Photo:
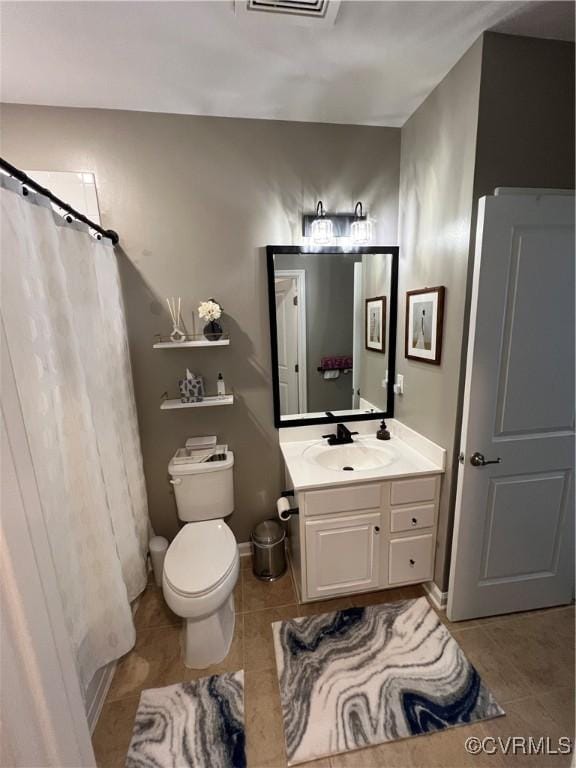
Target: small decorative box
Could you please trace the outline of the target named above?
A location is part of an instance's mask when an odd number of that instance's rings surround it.
[[[181,397],[181,402],[186,403],[201,402],[204,398],[204,383],[202,377],[194,375],[185,379],[179,380],[179,386]]]

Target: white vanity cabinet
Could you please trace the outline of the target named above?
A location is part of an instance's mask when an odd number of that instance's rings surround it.
[[[292,519],[291,547],[300,549],[297,553],[293,552],[292,563],[297,584],[303,602],[427,581],[433,577],[437,514],[441,475],[437,473],[395,480],[335,486],[318,490],[303,490],[298,493],[299,516]]]
[[[316,599],[355,592],[377,589],[380,583],[381,543],[381,511],[379,511],[310,520],[305,523],[305,536],[307,579],[307,598]]]

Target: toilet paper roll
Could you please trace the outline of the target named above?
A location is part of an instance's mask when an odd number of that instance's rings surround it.
[[[288,521],[291,517],[290,511],[291,505],[287,498],[282,497],[277,500],[276,506],[277,506],[278,517],[284,522]]]

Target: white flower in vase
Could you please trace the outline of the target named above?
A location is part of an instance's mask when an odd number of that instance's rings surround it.
[[[222,314],[222,309],[220,305],[212,299],[208,299],[210,300],[201,302],[198,308],[198,313],[200,318],[212,322],[219,319]]]
[[[222,308],[213,298],[199,303],[198,311],[199,317],[207,322],[203,330],[205,337],[210,341],[215,341],[219,340],[223,332],[221,325],[216,321],[222,316]]]

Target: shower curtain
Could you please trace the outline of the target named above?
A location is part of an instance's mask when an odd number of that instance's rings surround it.
[[[1,212],[2,296],[1,312],[40,494],[46,534],[49,540],[69,632],[82,685],[85,691],[96,670],[127,652],[136,641],[130,603],[145,587],[148,528],[147,504],[121,289],[115,253],[108,240],[97,241],[83,224],[67,224],[52,209],[48,199],[31,191],[24,198],[21,183],[5,176],[0,177]]]

